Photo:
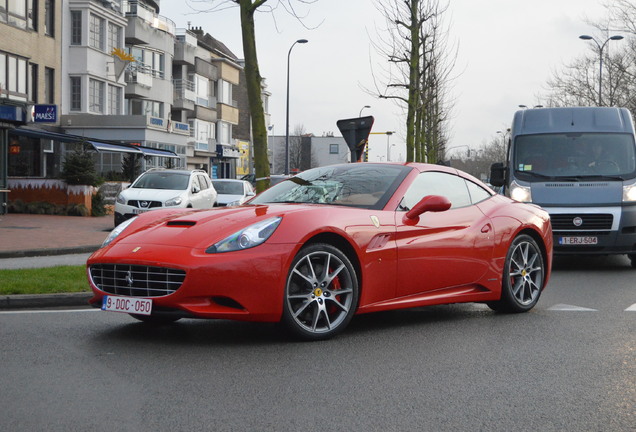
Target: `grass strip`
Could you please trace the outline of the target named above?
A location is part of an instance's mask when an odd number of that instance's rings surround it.
[[[44,268],[0,270],[0,295],[31,294],[68,293],[73,292],[88,292],[90,289],[86,274],[86,270],[84,265],[78,266],[60,266]]]

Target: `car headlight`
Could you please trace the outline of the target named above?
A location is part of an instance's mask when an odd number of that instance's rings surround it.
[[[636,183],[629,185],[623,186],[623,196],[622,201],[625,202],[636,202]]]
[[[133,222],[135,218],[131,218],[123,222],[113,229],[105,240],[102,244],[102,248],[110,244],[116,238]]]
[[[510,186],[510,196],[513,200],[521,202],[528,202],[526,203],[532,202],[532,196],[530,187],[522,186],[517,183],[513,181]]]
[[[125,205],[126,203],[126,199],[121,195],[123,194],[118,194],[116,198],[116,202],[120,204]]]
[[[239,231],[211,246],[206,251],[206,253],[218,253],[236,251],[251,248],[259,245],[266,241],[273,233],[280,224],[282,217],[273,217],[261,221]]]
[[[242,204],[241,200],[236,200],[231,202],[230,202],[225,205],[229,207],[232,206],[238,206]]]
[[[166,201],[165,204],[166,207],[171,206],[177,206],[181,204],[183,200],[182,199],[180,196],[177,196]]]

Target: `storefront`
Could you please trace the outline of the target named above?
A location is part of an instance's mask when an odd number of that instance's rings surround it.
[[[9,153],[13,150],[9,142],[9,130],[26,123],[26,104],[22,104],[18,102],[0,101],[0,215],[5,214],[7,210],[8,192],[9,194],[8,181],[8,167]]]

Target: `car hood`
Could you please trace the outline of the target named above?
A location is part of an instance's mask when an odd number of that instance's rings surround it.
[[[142,188],[130,188],[122,191],[121,196],[127,200],[165,201],[180,195],[187,191],[185,190],[154,189]]]
[[[321,207],[323,214],[326,206],[313,206],[284,204],[282,205],[263,205],[222,208],[217,208],[209,210],[190,210],[184,209],[158,210],[140,215],[111,245],[128,244],[137,246],[148,245],[170,245],[195,249],[205,249],[219,241],[253,224],[266,219],[279,216],[288,217],[294,214],[316,211]],[[293,236],[285,236],[285,243],[295,241]],[[304,233],[298,232],[298,239]],[[274,234],[270,240],[274,240]]]
[[[229,203],[241,200],[245,197],[244,196],[239,194],[218,194],[217,197],[217,202],[220,204],[225,205]]]

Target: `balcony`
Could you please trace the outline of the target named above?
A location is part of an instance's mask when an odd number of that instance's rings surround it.
[[[195,108],[196,95],[194,89],[194,82],[189,80],[181,79],[173,79],[174,97],[173,109],[186,110],[193,111]]]
[[[141,45],[149,44],[152,40],[154,31],[158,30],[174,36],[176,32],[176,27],[173,21],[165,17],[156,14],[154,10],[142,3],[135,1],[128,1],[125,12],[128,22],[125,33],[126,44]]]

